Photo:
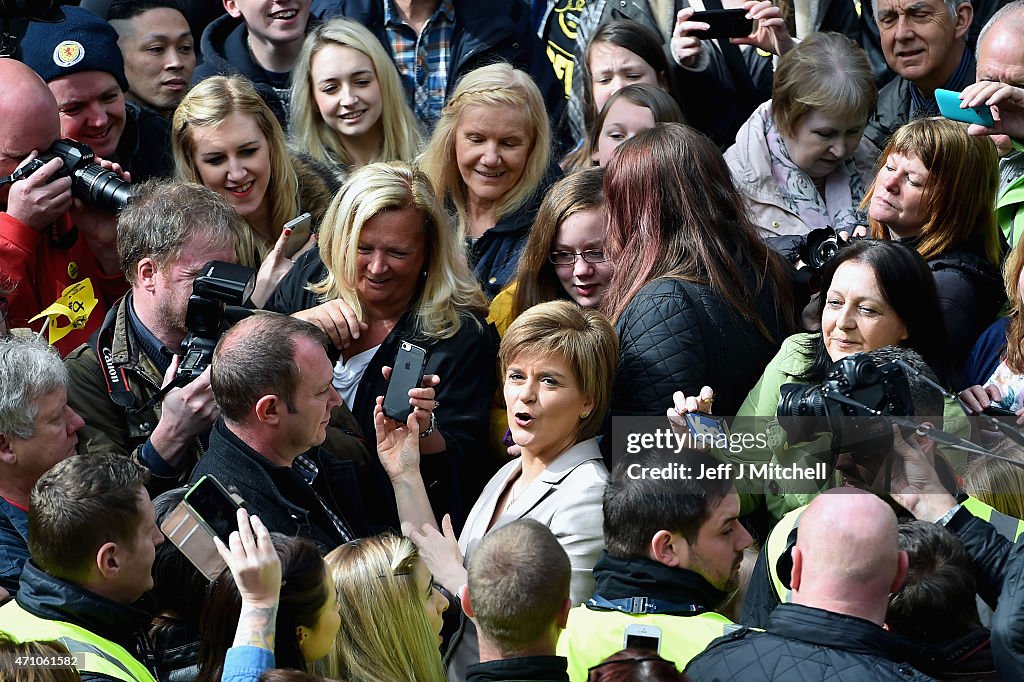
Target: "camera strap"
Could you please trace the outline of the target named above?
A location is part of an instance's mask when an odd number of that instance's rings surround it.
[[[9,175],[5,176],[0,176],[0,186],[8,185],[27,178],[44,165],[38,158],[33,160],[17,169]]]
[[[95,351],[100,364],[110,398],[115,404],[131,413],[143,410],[138,406],[139,400],[130,389],[124,367],[115,367],[112,358],[112,351],[113,333],[119,306],[114,306],[108,311],[103,323],[96,336]]]

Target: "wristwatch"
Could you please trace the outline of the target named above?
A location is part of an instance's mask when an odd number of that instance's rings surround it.
[[[436,418],[433,412],[431,412],[430,421],[429,427],[424,431],[419,434],[419,436],[421,439],[425,438],[429,436],[435,431],[436,425]]]

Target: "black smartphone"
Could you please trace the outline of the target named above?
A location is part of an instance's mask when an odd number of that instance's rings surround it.
[[[1017,416],[1014,411],[1001,407],[995,404],[992,404],[984,409],[983,413],[990,416],[1013,417]]]
[[[403,340],[396,355],[383,405],[384,415],[398,422],[405,423],[413,408],[408,393],[411,389],[421,387],[426,358],[426,351],[422,348]]]
[[[217,537],[227,544],[230,534],[238,529],[237,512],[240,506],[231,496],[225,487],[212,475],[205,475],[184,495],[184,501]]]
[[[754,32],[754,20],[746,17],[747,9],[715,9],[694,13],[688,21],[707,23],[711,25],[709,29],[696,34],[702,39],[723,39],[745,37]]]

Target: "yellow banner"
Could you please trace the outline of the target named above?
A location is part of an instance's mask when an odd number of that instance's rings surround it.
[[[86,279],[71,285],[64,290],[60,298],[40,313],[29,320],[30,323],[41,318],[47,318],[48,341],[51,345],[57,342],[69,333],[85,326],[91,313],[98,302],[94,294],[94,290],[90,279]],[[62,326],[57,326],[57,320],[62,317],[67,318],[70,324]]]

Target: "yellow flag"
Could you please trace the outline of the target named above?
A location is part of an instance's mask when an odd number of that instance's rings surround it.
[[[40,313],[29,320],[30,323],[41,318],[47,318],[47,325],[49,333],[48,341],[51,345],[57,342],[69,333],[85,326],[91,313],[97,304],[91,280],[87,278],[71,285],[64,290],[60,298]],[[59,317],[65,317],[71,322],[67,325],[58,327],[56,323]]]

